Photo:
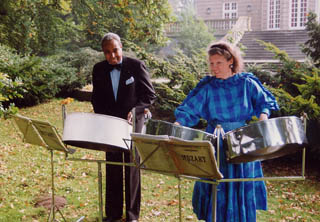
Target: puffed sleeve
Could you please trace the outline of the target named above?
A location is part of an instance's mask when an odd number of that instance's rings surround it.
[[[182,125],[184,126],[191,127],[197,124],[202,116],[203,116],[204,108],[205,103],[206,105],[207,92],[204,86],[208,83],[210,82],[211,78],[210,77],[206,77],[201,80],[200,81],[194,89],[190,92],[186,98],[182,103],[182,104],[177,107],[174,114],[175,114],[176,120],[178,122]]]
[[[258,116],[262,113],[266,113],[269,117],[270,113],[270,110],[279,110],[279,107],[277,102],[275,98],[271,92],[264,87],[257,77],[251,74],[247,74],[250,80],[251,90],[251,97],[253,105],[255,115]]]

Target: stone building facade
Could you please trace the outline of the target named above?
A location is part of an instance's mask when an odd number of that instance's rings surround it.
[[[197,16],[206,21],[224,19],[235,19],[244,16],[251,17],[251,27],[252,31],[281,30],[293,30],[304,29],[304,24],[306,21],[308,11],[314,11],[318,16],[320,22],[320,0],[194,0],[194,5]]]

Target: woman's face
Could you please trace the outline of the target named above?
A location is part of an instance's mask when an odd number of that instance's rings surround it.
[[[209,61],[211,73],[213,75],[217,77],[215,78],[225,79],[229,78],[233,74],[231,69],[230,66],[233,62],[233,58],[228,61],[227,60],[224,56],[217,54],[213,55],[212,54],[209,58]]]

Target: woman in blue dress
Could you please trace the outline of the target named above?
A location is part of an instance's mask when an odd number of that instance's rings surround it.
[[[243,64],[239,49],[225,42],[218,42],[210,46],[208,52],[208,57],[211,76],[204,77],[175,111],[176,123],[184,126],[191,127],[197,124],[200,118],[207,120],[208,124],[206,131],[212,134],[216,126],[220,123],[225,132],[244,126],[253,116],[257,116],[261,120],[266,120],[270,114],[270,110],[278,110],[279,108],[274,96],[269,92],[253,74],[242,72]],[[219,183],[217,190],[217,208],[216,221],[221,222],[251,222],[256,221],[256,210],[267,210],[267,195],[265,183],[262,181],[250,181],[248,182],[235,182]],[[220,164],[219,169],[225,178],[254,178],[263,176],[261,165],[259,161],[237,164],[231,164],[227,162],[224,150],[222,143],[220,143]],[[212,205],[211,184],[197,181],[194,187],[192,201],[194,211],[199,220],[212,221]]]

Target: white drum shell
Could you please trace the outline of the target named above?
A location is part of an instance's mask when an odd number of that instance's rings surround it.
[[[128,147],[130,147],[130,135],[132,132],[132,127],[126,120],[119,118],[111,116],[93,113],[75,112],[66,115],[64,122],[63,136],[62,140],[67,144],[83,148],[106,151],[111,151],[128,150]]]

